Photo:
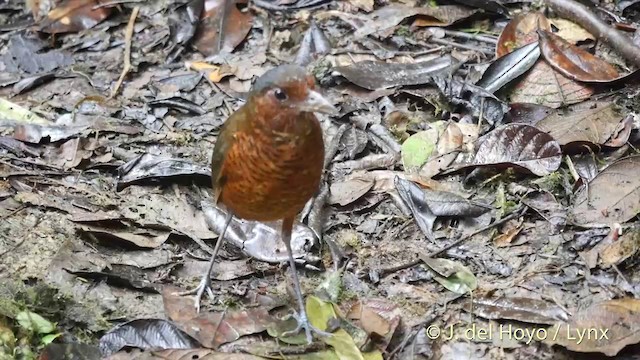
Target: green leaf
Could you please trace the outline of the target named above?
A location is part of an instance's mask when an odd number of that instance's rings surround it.
[[[337,302],[342,290],[342,276],[343,272],[341,270],[331,272],[327,275],[320,285],[317,286],[315,293],[317,295],[322,299],[336,303]]]
[[[434,280],[439,283],[447,289],[458,294],[466,294],[477,288],[477,279],[471,271],[463,265],[454,261],[446,259],[441,259],[429,258],[421,255],[420,258],[432,271],[434,275]]]
[[[344,360],[383,360],[382,355],[379,351],[374,351],[366,354],[362,354],[351,336],[344,329],[338,329],[330,336],[320,338],[327,344],[333,348],[339,359]],[[306,310],[310,321],[313,326],[321,330],[326,330],[328,321],[338,317],[337,316],[332,303],[326,302],[315,296],[308,296],[306,304]]]
[[[413,171],[417,170],[426,163],[435,149],[438,138],[438,132],[434,129],[431,129],[419,132],[409,137],[402,145],[401,152],[403,164],[405,171]]]
[[[42,337],[41,342],[45,346],[51,343],[57,338],[63,335],[61,334],[63,333],[59,333],[55,334],[49,334]]]
[[[41,316],[37,314],[27,310],[28,311],[23,311],[17,314],[16,319],[20,327],[28,331],[33,332],[39,334],[48,334],[55,331],[55,324],[50,322]]]
[[[0,98],[0,118],[3,118],[14,121],[24,123],[40,124],[45,125],[50,124],[50,122],[41,117],[27,109],[23,107],[4,99]]]

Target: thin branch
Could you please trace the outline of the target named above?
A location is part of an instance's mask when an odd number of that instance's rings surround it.
[[[124,64],[122,72],[110,96],[111,99],[116,95],[120,87],[123,82],[125,77],[131,69],[131,63],[130,59],[131,51],[131,46],[134,28],[135,22],[137,16],[139,11],[139,7],[135,7],[133,10],[126,28],[125,39]]]
[[[437,256],[453,248],[458,246],[469,239],[478,234],[495,227],[503,224],[508,221],[523,215],[527,208],[526,206],[523,206],[503,218],[475,231],[469,235],[461,237],[457,240],[432,253],[428,254],[427,257],[432,258]],[[387,268],[382,268],[378,270],[380,278],[381,277],[391,273],[413,267],[414,266],[419,264],[423,261],[419,258],[410,262],[396,266]]]

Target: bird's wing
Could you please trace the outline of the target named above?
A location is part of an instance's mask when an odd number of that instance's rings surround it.
[[[225,180],[222,171],[223,165],[227,154],[235,140],[234,134],[237,132],[244,120],[244,116],[242,116],[242,112],[236,112],[229,117],[222,126],[214,146],[211,162],[211,172],[214,203],[217,203],[221,191]]]

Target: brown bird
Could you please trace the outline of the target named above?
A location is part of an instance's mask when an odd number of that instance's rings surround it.
[[[336,113],[336,108],[315,90],[315,81],[302,67],[295,65],[283,65],[268,71],[256,81],[246,103],[229,117],[222,128],[214,148],[212,158],[212,174],[214,202],[225,207],[227,211],[225,223],[216,245],[207,270],[198,287],[181,295],[195,294],[197,311],[205,291],[212,297],[210,273],[217,253],[224,241],[225,232],[233,216],[254,221],[269,221],[282,220],[282,239],[286,246],[299,309],[296,318],[299,324],[292,333],[298,333],[303,327],[309,344],[312,331],[322,333],[308,322],[290,243],[294,219],[318,189],[323,169],[324,155],[324,145],[321,127],[313,112]]]

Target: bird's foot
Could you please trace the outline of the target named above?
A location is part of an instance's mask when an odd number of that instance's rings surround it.
[[[205,292],[206,292],[212,300],[214,296],[211,286],[211,281],[208,273],[207,276],[203,276],[199,284],[196,288],[182,292],[178,292],[173,294],[176,295],[181,296],[194,295],[196,312],[199,313],[201,300]]]
[[[327,337],[332,335],[331,333],[321,330],[313,326],[309,321],[305,311],[300,314],[296,313],[287,316],[287,318],[293,318],[297,320],[297,325],[295,329],[282,333],[282,337],[287,337],[292,336],[298,334],[300,330],[304,329],[306,337],[307,343],[310,344],[312,343],[312,332],[320,336]]]

